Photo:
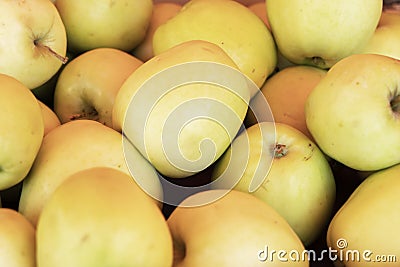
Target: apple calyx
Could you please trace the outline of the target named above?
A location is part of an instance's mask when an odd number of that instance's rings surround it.
[[[175,240],[177,242],[174,242],[174,248],[173,252],[174,256],[173,255],[174,266],[178,263],[182,261],[185,258],[186,254],[186,248],[185,244],[182,243]]]
[[[46,49],[50,54],[54,56],[59,60],[63,63],[61,64],[66,64],[68,61],[68,57],[64,56],[63,56],[59,54],[50,47],[46,45],[43,45],[40,41],[40,39],[36,39],[34,40],[34,44],[36,47],[40,47]]]
[[[277,143],[277,145],[276,143],[273,149],[273,152],[274,158],[281,158],[283,157],[289,152],[287,147],[286,145]]]
[[[318,56],[314,56],[307,59],[311,62],[311,64],[323,69],[324,69],[328,66],[326,66],[326,61],[322,58]]]
[[[82,119],[88,119],[96,121],[99,121],[99,115],[96,109],[93,108],[88,111],[82,110],[82,113],[74,114],[72,114],[69,118],[70,121]]]
[[[391,99],[390,104],[391,108],[395,113],[400,114],[400,95],[397,95],[395,96]]]

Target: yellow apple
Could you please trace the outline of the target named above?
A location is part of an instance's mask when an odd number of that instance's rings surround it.
[[[218,46],[210,42],[198,40],[192,40],[173,47],[145,62],[130,75],[121,87],[115,100],[113,111],[113,127],[118,131],[122,131],[124,135],[161,174],[173,178],[181,178],[190,176],[208,167],[223,153],[239,130],[247,111],[251,92],[259,89],[251,81],[240,72],[231,58]]]
[[[312,136],[309,132],[306,123],[304,110],[307,97],[313,89],[326,74],[326,71],[316,67],[301,65],[289,66],[277,72],[270,77],[260,89],[259,96],[256,95],[251,101],[251,105],[256,108],[257,104],[257,101],[267,101],[271,110],[275,122],[284,123],[289,125],[299,130],[309,138],[313,140]],[[248,116],[247,123],[251,125],[256,123],[254,116]],[[256,98],[266,98],[261,100]]]
[[[35,97],[29,88],[19,81],[11,76],[0,73],[0,82],[1,86],[0,93],[0,110],[2,114],[0,134],[0,190],[6,189],[15,185],[24,179],[30,170],[38,152],[42,142],[44,130],[44,126],[41,109]]]
[[[331,215],[335,198],[336,188],[333,173],[324,155],[310,139],[298,130],[286,124],[269,122],[261,122],[250,127],[236,138],[223,156],[217,161],[212,174],[212,188],[234,189],[251,194],[273,207],[280,215],[286,219],[305,245],[309,245],[316,240],[325,228]]]
[[[372,36],[378,23],[382,10],[382,0],[373,0],[369,1],[359,0],[354,1],[340,0],[326,2],[317,0],[266,0],[268,18],[277,47],[284,57],[295,64],[306,64],[328,69],[339,60],[349,55],[360,52],[362,48]]]
[[[68,177],[55,191],[44,207],[37,225],[37,262],[39,267],[89,267],[110,266],[171,267],[173,255],[172,240],[166,221],[157,205],[142,191],[128,174],[114,168],[98,167],[80,171]]]
[[[380,54],[392,57],[400,60],[400,46],[398,45],[400,42],[400,12],[394,12],[386,10],[383,10],[379,23],[371,39],[367,42],[366,46],[362,49],[361,53],[369,53]]]
[[[1,253],[0,262],[0,266],[15,267],[36,267],[36,232],[33,226],[23,215],[12,209],[8,208],[0,208],[0,249]]]
[[[399,200],[400,190],[400,165],[396,165],[386,169],[378,171],[370,175],[357,187],[346,201],[337,212],[331,221],[326,235],[327,241],[327,245],[336,251],[336,266],[357,267],[380,266],[398,266],[400,257],[400,239],[396,237],[400,236],[399,224],[400,226],[400,204]]]
[[[362,171],[373,171],[388,167],[395,164],[400,163],[400,134],[400,119],[399,115],[400,109],[400,93],[398,86],[400,79],[400,61],[383,55],[369,54],[359,54],[347,57],[334,65],[314,88],[307,98],[305,108],[306,124],[315,141],[325,154],[339,162],[351,168]]]
[[[58,77],[54,93],[54,110],[62,123],[78,119],[89,119],[98,121],[107,126],[112,127],[112,110],[115,98],[121,86],[128,76],[144,62],[122,50],[111,48],[97,48],[83,53],[76,57],[65,66]]]
[[[307,258],[301,260],[301,254],[304,249],[303,244],[284,218],[277,213],[272,207],[253,196],[239,191],[233,190],[226,193],[221,190],[208,190],[191,195],[182,202],[182,206],[178,206],[172,213],[167,221],[173,238],[174,246],[174,267],[188,266],[193,267],[217,267],[269,266],[309,266]],[[215,200],[215,196],[223,194],[218,200],[209,202],[210,198]],[[300,254],[300,259],[294,260],[296,253]],[[278,259],[278,251],[283,251],[280,255]]]
[[[126,164],[122,138],[120,133],[96,121],[90,120],[77,120],[62,124],[51,131],[43,138],[43,143],[39,151],[36,159],[29,174],[24,180],[18,210],[31,222],[36,226],[39,216],[44,205],[57,187],[70,175],[78,171],[94,167],[108,167],[120,170],[130,175],[130,171]],[[157,174],[151,165],[142,158],[137,157],[138,161],[135,165],[143,169],[148,170],[146,179],[152,186],[152,195],[161,195],[162,193]],[[131,149],[130,153],[136,152]]]
[[[153,38],[153,50],[156,55],[180,43],[191,40],[203,40],[211,42],[222,48],[233,60],[241,71],[251,79],[256,85],[260,87],[266,79],[275,69],[277,61],[276,49],[273,37],[265,24],[250,10],[245,6],[235,1],[227,0],[193,0],[187,2],[183,7],[179,13],[165,23],[159,26],[155,32]]]
[[[105,47],[116,48],[129,52],[144,39],[149,22],[150,22],[153,6],[152,0],[117,0],[113,1],[99,0],[82,1],[78,0],[56,0],[54,3],[64,23],[67,35],[68,45],[68,50],[79,53],[96,48]]]
[[[66,53],[67,41],[65,28],[57,10],[51,1],[47,0],[27,0],[23,1],[5,0],[0,2],[0,34],[1,38],[0,47],[0,72],[11,76],[15,78],[31,89],[38,87],[46,82],[58,71],[62,64],[66,62]]]
[[[44,132],[43,135],[45,135],[56,127],[57,127],[62,124],[61,123],[55,112],[49,107],[41,101],[39,99],[38,102],[41,108],[41,112],[43,117],[44,128]]]
[[[147,61],[154,56],[153,49],[153,37],[154,33],[158,26],[164,23],[178,13],[182,7],[180,4],[172,2],[160,2],[160,3],[154,3],[152,15],[145,37],[139,45],[135,47],[135,49],[131,52],[134,56],[143,61]]]

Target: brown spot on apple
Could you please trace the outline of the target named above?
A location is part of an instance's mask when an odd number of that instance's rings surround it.
[[[288,149],[286,145],[277,143],[277,145],[276,143],[273,150],[274,154],[274,158],[279,158],[283,157],[288,153]]]

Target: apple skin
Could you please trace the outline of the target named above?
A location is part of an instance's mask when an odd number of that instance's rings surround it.
[[[219,46],[207,41],[197,40],[192,40],[175,46],[145,62],[130,75],[121,87],[115,100],[113,111],[113,128],[118,131],[123,131],[125,135],[140,152],[162,175],[172,178],[185,178],[205,169],[219,157],[227,147],[240,128],[247,111],[251,92],[245,78],[240,72],[234,62]],[[159,79],[149,79],[178,65],[179,71],[174,78],[166,77],[167,83],[152,85],[152,91],[147,91],[143,89],[147,81],[159,81]],[[215,80],[218,84],[223,76],[225,82],[229,83],[228,88],[213,84],[198,82],[198,73],[202,75],[201,79]],[[209,66],[220,66],[232,71],[225,76],[214,70]],[[184,121],[182,121],[182,112],[179,116],[175,113],[179,106],[184,108]],[[177,144],[180,151],[167,147],[172,144]],[[190,63],[198,67],[188,69],[186,63]],[[209,141],[204,148],[200,146],[203,140]],[[218,121],[220,113],[224,115],[223,122]],[[144,105],[151,105],[151,110],[145,110]],[[179,135],[173,131],[180,128]],[[203,65],[207,64],[208,69],[204,70]],[[185,125],[175,126],[177,122]],[[173,130],[165,130],[169,126]],[[206,146],[212,142],[212,146]],[[201,113],[200,117],[196,116]]]
[[[400,61],[387,56],[372,54],[361,54],[350,56],[340,61],[331,68],[309,95],[305,106],[306,124],[315,141],[325,154],[337,161],[351,168],[361,171],[373,171],[381,169],[400,163],[400,140],[399,136],[400,128],[399,103],[399,95],[398,86],[400,74]]]
[[[259,260],[257,254],[267,246],[269,250],[284,250],[288,252],[295,250],[301,253],[305,249],[299,238],[288,224],[272,207],[253,196],[239,191],[233,190],[226,193],[222,190],[207,190],[190,196],[182,202],[183,207],[179,206],[173,211],[167,221],[174,241],[174,267],[190,266],[195,267],[212,267],[216,266],[225,267],[261,266],[272,264],[274,266],[309,266],[307,260],[292,261],[288,258],[288,262],[279,261],[276,257],[265,261]],[[224,196],[207,204],[207,199],[215,199],[216,194]],[[191,204],[200,202],[204,203],[198,206]]]
[[[270,32],[267,27],[260,18],[245,6],[235,1],[225,0],[213,1],[215,0],[193,0],[187,2],[183,7],[179,13],[165,23],[159,26],[155,32],[153,38],[153,51],[156,56],[166,50],[180,43],[190,40],[203,40],[211,42],[221,47],[233,60],[242,72],[247,75],[259,88],[267,78],[275,69],[277,62],[276,48],[274,40]]]
[[[21,214],[12,209],[6,208],[0,208],[0,250],[2,251],[2,255],[0,258],[0,265],[10,267],[36,267],[36,231],[32,224]]]
[[[43,118],[44,128],[44,137],[49,132],[55,128],[61,125],[61,123],[55,112],[45,104],[39,100],[38,101],[38,102],[41,108]]]
[[[230,185],[220,178],[227,178],[238,181],[232,189],[251,194],[274,208],[281,216],[285,218],[306,246],[314,242],[326,227],[331,215],[336,195],[336,188],[333,173],[329,164],[324,155],[314,142],[297,129],[287,124],[268,122],[261,122],[250,127],[233,141],[232,145],[216,163],[212,175],[212,180],[216,182],[212,187],[228,189]],[[259,188],[250,189],[251,184],[255,181],[261,181]],[[277,146],[285,146],[281,155]]]
[[[58,77],[54,92],[54,110],[62,123],[78,119],[90,119],[98,121],[107,126],[112,128],[112,111],[115,98],[121,86],[128,76],[140,66],[143,62],[130,54],[121,50],[112,48],[97,48],[83,53],[76,57],[65,66]]]
[[[398,266],[398,261],[400,254],[399,226],[400,222],[400,202],[398,201],[400,192],[400,164],[388,168],[371,174],[361,182],[346,201],[335,214],[331,221],[326,234],[327,245],[333,249],[337,250],[344,255],[351,251],[358,251],[360,254],[360,261],[344,258],[335,262],[335,266],[357,267],[380,266]],[[389,257],[385,257],[388,261],[381,265],[374,261],[378,255],[387,256],[391,255],[396,257],[397,262],[389,262]],[[373,261],[363,258],[363,251],[370,251],[373,253],[365,255]],[[346,243],[338,242],[345,239]]]
[[[268,18],[277,47],[283,56],[290,61],[296,64],[304,64],[316,66],[324,69],[328,69],[339,60],[347,56],[355,53],[359,53],[362,48],[372,36],[378,24],[383,5],[381,0],[375,0],[366,2],[362,0],[351,1],[343,0],[325,2],[317,0],[270,0],[266,1]]]
[[[133,55],[144,62],[148,60],[154,56],[153,49],[153,37],[154,33],[158,26],[164,23],[178,13],[182,7],[182,5],[171,2],[162,2],[160,3],[154,3],[153,8],[152,16],[144,39],[138,46],[136,46],[132,52]]]
[[[3,39],[0,43],[0,72],[11,76],[15,78],[31,89],[38,87],[48,81],[59,69],[67,59],[65,59],[67,43],[65,28],[57,10],[51,2],[47,0],[29,0],[21,1],[5,0],[0,2],[0,35]]]
[[[30,170],[38,152],[42,142],[44,131],[44,123],[42,117],[41,109],[35,97],[29,88],[13,77],[4,74],[0,74],[0,82],[1,86],[0,95],[0,109],[3,115],[1,119],[0,142],[1,153],[0,156],[0,190],[6,189],[15,185],[24,179]]]
[[[43,138],[43,143],[30,172],[24,179],[18,209],[35,227],[40,214],[44,205],[57,187],[70,175],[76,172],[93,167],[108,167],[120,170],[130,175],[130,171],[126,164],[121,134],[106,126],[96,121],[90,120],[77,120],[62,124],[51,131]],[[136,151],[137,158],[139,167],[147,176],[148,183],[152,184],[153,191],[152,195],[162,196],[161,186],[159,182],[158,177],[152,166],[143,159],[140,154]]]
[[[380,20],[374,34],[371,39],[367,42],[366,46],[362,49],[361,53],[369,53],[380,54],[392,57],[400,60],[400,48],[398,44],[400,43],[400,12],[395,12],[383,9]]]
[[[67,35],[68,43],[68,50],[75,53],[79,53],[101,47],[107,47],[119,49],[128,52],[138,45],[144,38],[149,24],[153,8],[153,4],[152,0],[130,0],[116,1],[94,0],[89,1],[71,0],[56,0],[54,3],[64,23]]]
[[[80,171],[70,176],[58,187],[44,207],[37,226],[37,261],[39,267],[71,267],[125,266],[158,267],[168,267],[172,265],[173,252],[171,236],[166,221],[157,205],[141,190],[128,174],[114,168],[98,167]]]

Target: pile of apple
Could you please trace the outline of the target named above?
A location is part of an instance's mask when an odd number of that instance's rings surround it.
[[[0,135],[0,195],[3,205],[0,210],[0,266],[15,267],[183,266],[187,267],[312,266],[320,261],[337,266],[398,266],[400,259],[400,34],[400,12],[378,0],[345,0],[329,1],[281,0],[255,1],[212,0],[166,1],[138,0],[88,1],[74,0],[2,0],[0,5],[0,109],[2,113]],[[351,171],[351,178],[358,183],[344,199],[338,200],[340,173],[335,172],[335,165]],[[307,254],[320,239],[331,254]]]

